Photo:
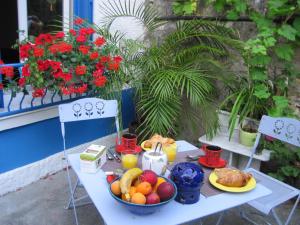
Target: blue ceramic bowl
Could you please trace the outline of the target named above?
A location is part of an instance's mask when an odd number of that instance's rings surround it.
[[[116,201],[120,203],[131,212],[138,215],[145,215],[154,213],[156,211],[173,200],[174,200],[177,195],[177,188],[174,182],[167,178],[163,177],[164,179],[173,185],[175,191],[173,197],[170,199],[166,201],[158,203],[159,204],[147,204],[143,205],[127,202],[118,197],[113,194],[110,187],[109,186],[109,191],[111,195]]]

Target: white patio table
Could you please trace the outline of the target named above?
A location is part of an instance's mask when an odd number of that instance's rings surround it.
[[[113,199],[109,192],[105,174],[101,169],[95,174],[80,173],[80,169],[79,154],[70,154],[68,157],[71,165],[76,174],[86,190],[89,196],[107,225],[116,225],[120,224],[125,225],[147,225],[151,224],[158,225],[173,225],[185,223],[191,221],[210,215],[244,204],[248,202],[272,193],[270,190],[258,183],[255,189],[249,192],[243,193],[223,193],[206,198],[205,196],[201,195],[199,202],[189,205],[184,205],[173,201],[161,208],[161,210],[149,215],[138,216],[131,213],[120,204]],[[177,141],[178,151],[188,151],[197,149],[198,148],[185,141]]]

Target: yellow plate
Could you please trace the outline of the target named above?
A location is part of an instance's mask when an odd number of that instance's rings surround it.
[[[141,148],[145,151],[148,151],[152,149],[153,148],[148,148],[144,147],[144,143],[147,141],[143,141],[141,144]],[[177,147],[176,141],[175,143],[171,144],[170,145],[170,146]]]
[[[228,187],[220,184],[216,182],[217,178],[218,178],[215,172],[211,172],[210,177],[209,175],[209,180],[212,185],[221,190],[229,192],[246,192],[251,190],[255,188],[256,186],[256,180],[252,177],[248,182],[246,186],[242,187]]]

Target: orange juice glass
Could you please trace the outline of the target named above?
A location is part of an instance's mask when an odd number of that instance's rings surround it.
[[[131,150],[127,149],[129,150],[124,150],[122,153],[121,157],[122,165],[123,169],[127,170],[133,168],[137,167],[138,161],[138,153],[134,152],[136,151]]]
[[[170,146],[165,146],[164,145],[163,150],[167,156],[168,160],[169,163],[173,163],[174,162],[176,158],[177,150],[176,146],[172,145],[168,145]]]

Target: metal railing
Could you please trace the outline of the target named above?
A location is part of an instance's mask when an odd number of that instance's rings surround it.
[[[50,91],[46,89],[44,95],[38,98],[32,97],[31,93],[20,92],[16,94],[18,95],[9,94],[5,92],[5,95],[3,90],[0,90],[0,117],[3,117],[15,114],[34,110],[55,105],[72,100],[85,96],[86,95],[80,95],[76,94],[65,96],[64,97],[60,95],[56,92]],[[22,71],[21,69],[24,64],[22,63],[15,63],[11,64],[4,64],[0,65],[0,68],[10,66],[18,69],[21,78],[22,75]],[[2,80],[1,72],[0,75],[0,84]],[[30,98],[25,102],[26,98]],[[9,102],[6,104],[4,103]]]

